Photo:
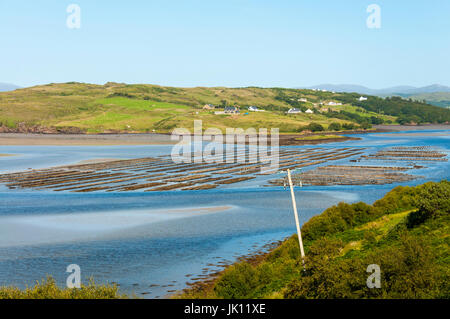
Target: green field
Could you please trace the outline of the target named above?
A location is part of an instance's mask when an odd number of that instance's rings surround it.
[[[374,116],[382,119],[386,122],[387,121],[391,121],[392,123],[396,123],[396,117],[383,114],[379,114],[374,112],[368,111],[360,107],[355,106],[347,104],[345,104],[341,106],[333,106],[327,107],[340,112],[342,110],[344,111],[357,114],[363,117],[370,118],[368,117]]]
[[[12,129],[27,127],[39,127],[60,129],[73,128],[88,133],[111,132],[152,132],[165,133],[170,132],[175,128],[193,129],[193,120],[203,120],[203,128],[214,127],[222,129],[227,127],[254,128],[279,128],[280,132],[289,133],[297,132],[312,122],[320,123],[326,130],[330,123],[349,124],[353,123],[355,128],[359,128],[366,121],[369,127],[371,122],[396,123],[397,116],[383,112],[377,113],[347,102],[341,107],[333,107],[334,113],[324,113],[320,102],[344,100],[357,101],[356,97],[343,93],[336,93],[276,88],[258,88],[254,87],[240,88],[184,88],[164,87],[153,85],[131,85],[115,83],[100,85],[77,83],[50,84],[0,93],[0,126]],[[242,112],[238,115],[220,115],[208,110],[203,110],[204,104],[215,104],[220,111],[226,105],[239,105]],[[289,109],[295,107],[304,110],[310,109],[314,110],[314,114],[303,113],[290,115],[286,114]],[[385,102],[390,111],[393,103],[379,99],[375,103],[382,104],[376,109],[381,109]],[[253,104],[265,112],[247,112],[247,108]],[[301,98],[307,98],[308,102],[299,102]],[[410,103],[413,107],[415,102],[401,102]],[[395,106],[391,113],[396,113]]]

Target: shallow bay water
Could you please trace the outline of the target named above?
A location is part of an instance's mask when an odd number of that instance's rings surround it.
[[[266,244],[283,239],[296,232],[289,192],[281,187],[263,187],[268,177],[259,177],[254,180],[213,190],[194,191],[107,193],[76,193],[22,190],[10,190],[0,185],[0,285],[15,285],[22,288],[51,274],[62,287],[67,277],[65,271],[68,264],[79,264],[85,284],[91,276],[98,283],[114,282],[120,285],[120,291],[146,298],[157,298],[186,287],[186,282],[219,269],[218,263],[230,263],[240,256],[260,250]],[[0,146],[0,153],[17,155],[0,158],[0,173],[70,164],[97,158],[125,159],[169,154],[173,146]],[[371,203],[399,184],[358,186],[322,186],[295,188],[301,223],[330,206],[342,201],[349,202],[363,201]],[[426,135],[414,134],[369,134],[357,136],[363,140],[319,145],[324,148],[352,146],[368,148],[364,151],[371,154],[382,148],[398,145],[405,146],[436,146],[449,153],[450,131],[437,131],[441,134]],[[416,185],[429,180],[437,181],[449,178],[449,162],[424,163],[425,168],[408,172],[425,177],[402,185]],[[348,158],[332,163],[347,164]]]

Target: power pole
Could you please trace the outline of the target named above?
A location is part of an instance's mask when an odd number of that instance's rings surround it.
[[[293,207],[296,225],[298,236],[299,243],[301,256],[304,270],[306,271],[305,264],[305,257],[302,239],[301,232],[298,215],[295,197],[294,190],[294,188],[291,177],[291,173],[289,169],[287,171],[291,194]]]

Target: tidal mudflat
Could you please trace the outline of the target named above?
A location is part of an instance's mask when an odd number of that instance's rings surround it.
[[[283,172],[268,175],[252,174],[255,179],[229,184],[222,184],[214,189],[157,191],[145,192],[143,188],[123,192],[115,191],[74,192],[69,190],[57,192],[53,188],[27,187],[10,189],[3,183],[0,189],[0,284],[23,287],[43,278],[48,274],[54,276],[60,285],[64,285],[67,275],[65,271],[69,264],[79,264],[82,270],[83,282],[92,276],[98,282],[116,282],[123,293],[132,293],[145,298],[162,298],[220,270],[244,255],[264,249],[268,244],[281,240],[295,232],[289,192],[281,186],[263,187],[270,179],[284,177]],[[0,154],[23,154],[17,157],[4,157],[0,162],[2,175],[34,170],[44,170],[51,167],[78,165],[80,161],[96,159],[127,160],[170,155],[171,145],[95,146],[0,146]],[[449,162],[444,161],[431,161],[408,173],[418,177],[413,180],[384,185],[338,185],[295,188],[302,223],[339,201],[351,202],[362,201],[371,203],[397,185],[417,185],[428,180],[439,181],[450,176]],[[363,149],[363,154],[334,160],[332,165],[349,165],[362,155],[372,155],[386,148],[399,146],[408,147],[433,146],[448,156],[449,131],[438,131],[443,135],[383,137],[378,134],[362,134],[358,140],[316,146],[291,146],[282,148],[286,153],[290,151],[301,152],[305,150],[327,152],[342,148]],[[364,164],[378,166],[393,166],[388,160],[369,157]],[[309,171],[329,164],[318,163],[302,168],[302,171]],[[416,161],[410,160],[398,165],[412,166]],[[113,162],[95,163],[86,165],[108,165]]]

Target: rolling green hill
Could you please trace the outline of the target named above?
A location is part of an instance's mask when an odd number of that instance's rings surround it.
[[[222,128],[229,127],[280,128],[280,132],[299,132],[312,122],[319,124],[326,130],[332,122],[340,124],[332,126],[349,129],[361,127],[368,128],[371,124],[394,123],[405,114],[411,117],[410,122],[443,122],[450,121],[450,111],[411,101],[391,101],[370,97],[366,104],[358,101],[355,95],[344,93],[321,92],[310,90],[247,87],[243,88],[205,87],[189,88],[164,87],[153,85],[132,85],[116,83],[97,85],[71,82],[62,84],[49,84],[0,93],[0,127],[3,131],[46,132],[85,132],[89,133],[110,132],[169,132],[178,127],[192,129],[194,119],[203,120],[203,128],[212,127]],[[240,105],[241,115],[216,114],[210,110],[202,110],[205,103],[223,107],[227,105]],[[293,107],[304,110],[311,109],[315,113],[307,114],[303,113],[287,115],[286,111]],[[256,106],[265,112],[246,112],[247,107],[252,105]],[[342,101],[343,105],[329,106],[325,104],[331,101]],[[372,103],[376,103],[376,107],[366,107]],[[419,105],[423,112],[416,112]],[[413,112],[407,113],[408,107]],[[303,98],[308,100],[302,103]]]

